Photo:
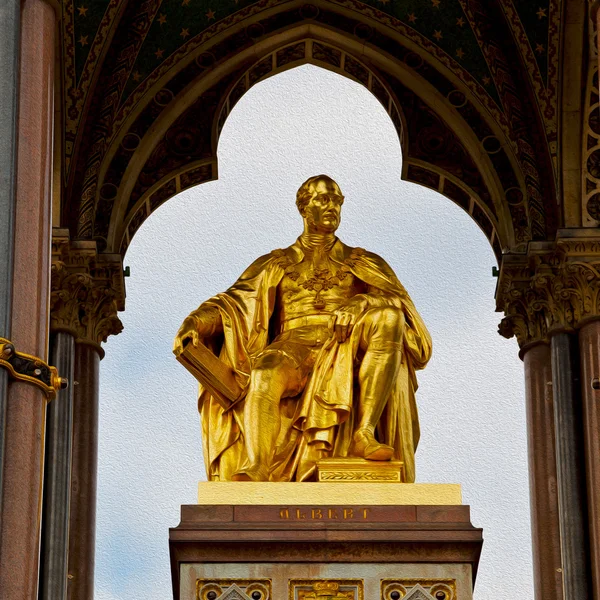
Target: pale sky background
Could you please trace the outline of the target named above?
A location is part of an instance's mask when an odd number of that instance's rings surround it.
[[[301,231],[301,219],[294,205],[296,188],[310,176],[324,172],[337,180],[346,197],[339,236],[345,243],[379,253],[393,267],[410,294],[434,337],[434,356],[425,371],[419,373],[418,401],[422,433],[417,455],[417,482],[460,483],[475,526],[483,527],[485,539],[474,599],[488,600],[511,596],[533,598],[527,471],[523,372],[515,340],[503,340],[496,332],[500,315],[494,312],[494,256],[484,234],[464,211],[434,191],[401,180],[401,153],[398,137],[386,112],[366,88],[343,77],[312,66],[302,66],[255,85],[237,104],[223,129],[218,147],[220,179],[189,190],[168,201],[141,226],[124,260],[130,266],[123,334],[109,339],[101,368],[98,514],[97,519],[96,599],[101,600],[165,600],[172,597],[167,528],[178,525],[180,504],[196,503],[196,482],[204,477],[195,381],[171,353],[173,338],[184,317],[204,300],[229,286],[257,256],[292,243]]]

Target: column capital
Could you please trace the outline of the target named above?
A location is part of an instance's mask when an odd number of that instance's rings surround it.
[[[100,344],[106,341],[109,336],[121,333],[123,326],[116,312],[124,310],[125,290],[122,257],[118,254],[106,254],[98,253],[95,241],[83,240],[71,241],[67,229],[54,229],[52,241],[52,253],[50,313],[51,331],[68,331],[76,337],[77,341],[89,343],[97,347],[103,355]]]
[[[503,256],[496,296],[497,310],[506,313],[499,326],[499,333],[508,338],[515,336],[522,349],[536,343],[547,341],[552,334],[561,331],[571,331],[577,329],[590,320],[600,319],[600,233],[595,229],[560,229],[554,242],[530,242],[527,254]]]

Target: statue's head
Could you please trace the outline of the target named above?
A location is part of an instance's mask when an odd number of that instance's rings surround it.
[[[336,231],[341,221],[341,207],[344,201],[344,197],[337,183],[327,175],[319,175],[310,178],[302,184],[297,193],[296,204],[301,215],[310,230],[321,233],[332,233]]]

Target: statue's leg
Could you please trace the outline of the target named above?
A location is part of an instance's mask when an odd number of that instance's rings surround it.
[[[234,481],[267,481],[281,424],[280,411],[280,402],[282,397],[298,384],[299,373],[294,361],[282,353],[268,350],[258,358],[251,373],[249,387],[244,406],[244,432],[248,463],[232,477]]]
[[[354,453],[370,460],[391,460],[394,451],[392,447],[376,441],[374,433],[394,384],[400,367],[402,354],[402,339],[405,323],[403,311],[394,307],[371,309],[366,316],[362,326],[360,345],[364,353],[359,372],[360,393],[358,411],[358,422],[354,436]]]

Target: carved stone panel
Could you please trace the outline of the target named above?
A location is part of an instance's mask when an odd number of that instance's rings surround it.
[[[316,580],[312,579],[302,580],[292,580],[289,581],[289,600],[364,600],[364,583],[362,579],[324,579]]]
[[[381,581],[381,600],[458,600],[456,590],[456,581],[453,579],[385,579]]]
[[[272,600],[272,584],[270,579],[198,579],[196,582],[196,600]]]

